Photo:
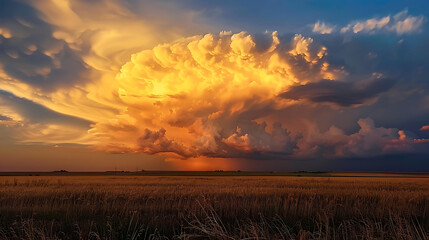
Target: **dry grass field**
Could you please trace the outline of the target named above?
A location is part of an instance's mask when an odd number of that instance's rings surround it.
[[[0,177],[0,239],[429,239],[429,179],[424,176],[400,176],[379,175],[372,177],[368,175],[342,177],[338,175],[321,177],[299,176],[6,176]]]

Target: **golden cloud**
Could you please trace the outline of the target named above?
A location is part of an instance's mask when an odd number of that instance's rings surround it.
[[[277,96],[294,84],[302,84],[319,79],[336,79],[341,72],[330,68],[326,60],[326,48],[313,43],[312,39],[296,35],[289,41],[281,42],[276,32],[266,35],[262,42],[257,42],[254,37],[244,32],[233,34],[228,31],[218,34],[206,34],[182,39],[172,43],[159,45],[150,50],[146,50],[132,55],[131,60],[122,67],[120,72],[116,77],[119,98],[126,106],[120,115],[106,121],[98,122],[90,131],[101,143],[98,147],[103,150],[114,152],[138,152],[152,154],[173,154],[184,158],[201,156],[224,157],[242,157],[257,152],[291,154],[296,144],[296,138],[279,123],[271,122],[257,122],[258,118],[266,117],[276,109],[280,109],[293,104],[293,100],[283,99]]]

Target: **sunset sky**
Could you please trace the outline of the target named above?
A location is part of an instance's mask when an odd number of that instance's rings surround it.
[[[49,171],[63,169],[74,171],[139,170],[236,170],[299,171],[429,171],[429,1],[324,1],[314,0],[292,1],[268,0],[263,1],[89,0],[0,0],[0,171]]]

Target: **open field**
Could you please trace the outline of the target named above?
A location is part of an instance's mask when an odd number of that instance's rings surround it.
[[[384,174],[296,173],[297,176],[205,176],[201,174],[197,176],[144,176],[120,174],[116,175],[85,176],[71,173],[55,174],[58,176],[30,176],[0,176],[0,239],[429,239],[429,180],[427,174]]]
[[[398,172],[319,172],[310,172],[306,171],[292,172],[279,172],[275,171],[269,172],[234,171],[121,171],[91,172],[70,172],[54,171],[52,172],[0,172],[0,177],[3,176],[285,176],[308,177],[373,177],[394,178],[398,177],[405,178],[429,178],[429,173],[423,172],[417,172],[413,173],[405,172],[402,173]]]

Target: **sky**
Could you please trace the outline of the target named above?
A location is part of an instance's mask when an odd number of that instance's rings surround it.
[[[268,0],[264,1],[124,0],[1,0],[0,5],[0,171],[50,171],[65,169],[70,171],[147,170],[219,170],[282,171],[429,171],[429,22],[429,1],[318,1],[314,0],[292,1]]]

